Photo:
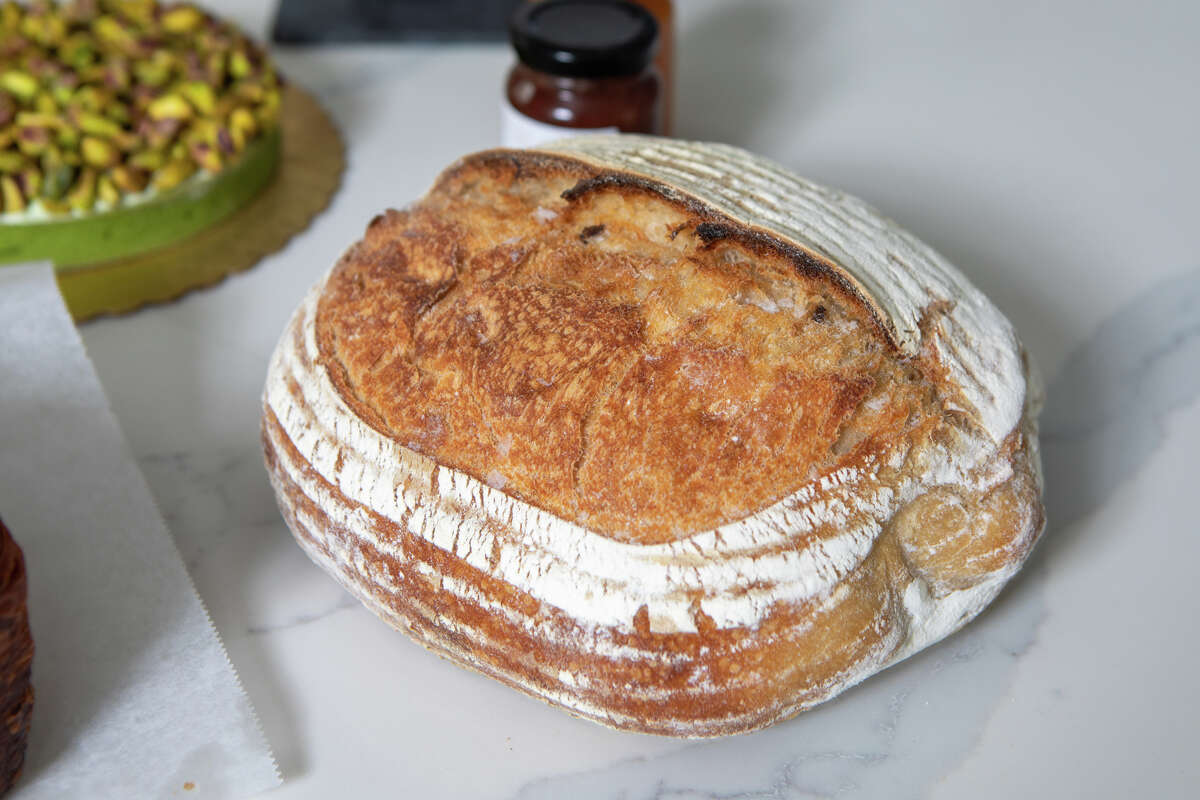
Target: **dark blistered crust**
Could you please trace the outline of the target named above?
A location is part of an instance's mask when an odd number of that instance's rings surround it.
[[[741,223],[689,194],[639,174],[610,169],[599,172],[585,161],[558,154],[498,149],[476,153],[461,160],[440,175],[431,193],[465,171],[477,168],[511,167],[519,177],[528,168],[542,174],[569,174],[578,177],[578,181],[562,193],[562,199],[574,203],[594,192],[609,190],[620,192],[642,192],[660,197],[685,211],[693,218],[697,235],[710,245],[723,240],[736,242],[762,256],[772,253],[790,260],[799,273],[829,281],[850,301],[860,305],[889,344],[895,349],[891,326],[882,318],[879,308],[850,282],[838,267],[819,255],[761,229]]]
[[[6,792],[18,778],[24,760],[33,703],[33,692],[31,684],[31,669],[33,654],[33,643],[28,621],[26,577],[22,552],[0,521],[0,793]]]

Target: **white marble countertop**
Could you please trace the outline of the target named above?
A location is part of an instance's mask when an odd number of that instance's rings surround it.
[[[1200,445],[1200,135],[1198,7],[1187,3],[1012,2],[728,2],[680,1],[678,127],[681,136],[737,143],[865,198],[950,257],[1008,313],[1048,380],[1044,420],[1049,528],[1025,570],[971,627],[808,714],[760,733],[720,741],[686,742],[613,732],[572,718],[436,658],[374,618],[307,560],[281,522],[261,464],[258,433],[259,395],[269,353],[293,305],[380,209],[412,201],[455,156],[496,144],[499,81],[511,58],[501,45],[290,49],[277,53],[289,76],[320,96],[345,133],[350,161],[341,192],[310,228],[253,270],[173,304],[84,326],[84,338],[113,406],[275,749],[286,782],[269,798],[390,797],[554,798],[1069,797],[1191,797],[1200,781],[1196,623],[1200,602],[1193,575],[1200,549],[1194,506]],[[271,9],[225,0],[224,12],[264,35]]]

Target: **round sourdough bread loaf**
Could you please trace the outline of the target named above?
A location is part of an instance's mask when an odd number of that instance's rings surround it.
[[[492,150],[467,157],[447,169],[415,206],[379,215],[296,311],[272,359],[264,396],[263,438],[268,468],[284,516],[302,547],[378,615],[439,654],[583,717],[619,728],[679,736],[716,736],[760,728],[814,705],[953,631],[979,613],[1026,558],[1043,525],[1033,397],[1023,351],[1006,319],[954,267],[859,200],[813,184],[735,148],[644,137],[575,138],[535,151]]]

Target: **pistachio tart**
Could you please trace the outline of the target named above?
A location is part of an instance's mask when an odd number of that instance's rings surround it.
[[[189,4],[160,4],[154,0],[47,0],[25,4],[5,2],[0,12],[0,264],[48,258],[62,268],[105,261],[157,248],[194,234],[242,207],[269,183],[279,159],[280,80],[265,53],[236,28]]]

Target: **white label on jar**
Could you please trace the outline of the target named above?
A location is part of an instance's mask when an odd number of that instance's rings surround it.
[[[547,124],[533,119],[519,112],[506,98],[501,98],[500,118],[501,140],[502,146],[514,148],[524,148],[533,147],[558,139],[598,133],[616,133],[620,130],[615,125],[596,128],[571,128]]]

